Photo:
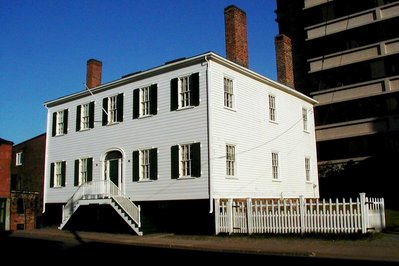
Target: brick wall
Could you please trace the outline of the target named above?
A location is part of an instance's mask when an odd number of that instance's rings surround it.
[[[276,35],[275,40],[276,57],[277,67],[277,81],[290,87],[294,87],[294,76],[293,67],[292,48],[291,39],[283,34],[281,34],[277,36]]]
[[[2,141],[0,141],[0,197],[10,197],[10,185],[11,181],[10,180],[11,176],[10,167],[12,158],[12,142]]]

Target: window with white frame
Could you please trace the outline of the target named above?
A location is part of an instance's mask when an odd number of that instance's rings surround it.
[[[201,177],[201,148],[200,143],[193,143],[191,144],[186,144],[176,145],[171,147],[171,173],[172,179],[184,178],[189,177]]]
[[[310,182],[309,181],[311,180],[310,169],[310,158],[305,158],[305,171],[306,181]]]
[[[306,108],[302,108],[303,125],[303,129],[304,131],[308,131],[308,117],[307,110]]]
[[[92,128],[94,128],[94,102],[89,102],[91,103],[87,103],[80,105],[78,105],[76,111],[76,131],[86,130]]]
[[[68,120],[68,109],[64,109],[53,113],[52,128],[52,136],[58,136],[62,135],[67,134]]]
[[[158,114],[157,113],[157,84],[153,84],[149,86],[144,86],[144,87],[133,90],[133,119],[136,119],[140,117],[144,117],[154,115]]]
[[[191,89],[190,87],[189,76],[187,76],[179,78],[179,107],[182,108],[189,106],[190,106]]]
[[[276,100],[274,95],[269,95],[269,120],[272,121],[276,121]]]
[[[158,171],[157,168],[157,148],[150,149],[145,149],[141,150],[133,151],[132,157],[133,161],[133,181],[140,181],[157,180]]]
[[[224,106],[229,108],[233,108],[233,98],[234,94],[233,93],[233,80],[229,78],[225,77],[224,78]]]
[[[170,87],[171,91],[170,101],[171,105],[170,104],[171,111],[177,110],[179,109],[183,109],[187,107],[191,107],[198,106],[200,101],[199,98],[199,73],[193,73],[193,74],[171,79]]]
[[[57,162],[55,163],[54,176],[54,187],[61,187],[62,185],[62,172],[63,174],[62,166],[63,166],[62,162]]]
[[[144,87],[140,89],[140,96],[141,94],[140,104],[141,108],[140,109],[140,115],[142,116],[149,115],[150,113],[150,87],[148,86],[149,87]]]
[[[103,112],[102,125],[111,125],[123,121],[123,97],[124,97],[123,93],[120,93],[120,94],[108,97],[103,99]]]
[[[236,164],[235,157],[235,145],[226,145],[226,175],[229,176],[235,176],[235,171],[236,173],[235,166],[235,162]]]
[[[181,154],[181,161],[180,159],[181,165],[180,169],[181,169],[182,176],[191,176],[191,145],[181,145],[181,151],[180,156]]]
[[[90,111],[89,104],[88,102],[87,104],[83,104],[81,107],[81,112],[80,129],[82,130],[90,128],[89,126],[90,118],[90,114],[89,109]]]
[[[23,163],[23,153],[21,152],[17,152],[16,155],[16,166],[21,166]]]
[[[150,178],[150,154],[149,150],[142,150],[140,153],[141,162],[140,163],[141,171],[140,176],[140,180],[149,180]]]
[[[279,178],[279,166],[278,153],[274,152],[272,152],[272,176],[273,180],[278,180]]]
[[[63,135],[64,133],[64,110],[60,111],[58,111],[57,114],[56,131],[56,135]]]
[[[116,95],[114,96],[109,97],[108,110],[108,124],[111,124],[117,122],[117,97]]]
[[[78,185],[81,186],[79,185],[83,184],[87,182],[88,171],[87,162],[87,158],[83,158],[85,159],[80,159],[80,166],[79,177],[79,181]]]

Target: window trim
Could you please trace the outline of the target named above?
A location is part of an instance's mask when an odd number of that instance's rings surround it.
[[[24,152],[20,151],[16,153],[15,164],[17,166],[22,166],[23,164],[23,153]]]
[[[268,117],[270,122],[275,123],[277,123],[277,110],[276,105],[277,107],[276,100],[276,96],[274,94],[270,94],[269,92],[268,97],[268,105],[269,115]]]
[[[179,180],[188,179],[192,179],[201,177],[201,142],[193,142],[191,143],[184,143],[177,145],[171,146],[171,178]],[[190,146],[190,175],[183,175],[182,168],[182,146]]]
[[[150,182],[158,180],[158,149],[153,147],[149,148],[145,148],[133,151],[132,156],[132,162],[133,160],[132,167],[132,181],[135,182]],[[148,177],[144,179],[143,172],[143,155],[146,151],[148,154],[148,170],[147,168],[148,173]]]
[[[305,157],[305,179],[307,183],[311,183],[312,182],[311,179],[311,158],[309,157]]]
[[[308,114],[308,109],[306,107],[302,107],[302,115],[303,127],[303,131],[307,133],[309,132],[309,126],[308,121],[309,123]]]
[[[236,107],[235,100],[235,79],[226,75],[223,78],[223,102],[224,100],[223,104],[224,108],[230,110],[235,111]],[[230,93],[227,91],[226,90],[226,80],[231,81],[231,94],[230,92],[231,98],[231,106],[226,105],[226,94]]]
[[[119,93],[117,94],[111,95],[107,97],[103,98],[103,110],[102,125],[105,126],[109,126],[113,125],[118,124],[123,121],[124,109],[123,111],[124,99],[124,93]],[[112,105],[111,99],[115,97],[115,102],[112,107],[111,103]],[[114,115],[115,119],[112,119],[112,115]],[[114,113],[111,113],[112,110],[114,110]]]
[[[225,145],[225,149],[226,155],[225,153],[226,159],[225,163],[226,169],[226,173],[225,173],[227,178],[237,178],[237,169],[236,154],[237,156],[236,149],[236,145],[234,144],[227,144]],[[231,160],[229,160],[229,148],[233,148],[233,159]],[[228,164],[232,162],[232,166],[233,167],[229,167],[230,164]],[[234,174],[229,174],[231,173],[231,169],[232,168],[232,173]]]
[[[170,110],[173,111],[184,110],[194,108],[195,106],[199,106],[200,102],[200,76],[198,71],[194,73],[181,75],[177,77],[170,80]],[[188,101],[188,105],[182,106],[181,101],[182,101],[181,90],[181,81],[184,77],[188,79],[188,90],[189,96]]]
[[[280,172],[280,167],[279,152],[275,151],[272,151],[271,154],[271,159],[272,181],[281,181]],[[274,162],[277,162],[275,165]],[[275,160],[276,159],[278,160]]]
[[[66,178],[66,161],[56,161],[50,164],[50,188],[60,188],[65,187],[66,183],[65,176]]]

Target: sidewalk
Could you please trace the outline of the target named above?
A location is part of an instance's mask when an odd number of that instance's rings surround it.
[[[348,240],[338,239],[326,239],[307,237],[302,238],[299,236],[284,236],[234,235],[230,236],[226,235],[212,236],[181,235],[169,234],[151,234],[143,236],[139,236],[127,234],[121,234],[90,232],[77,231],[79,232],[62,231],[56,228],[46,228],[27,231],[15,231],[10,233],[9,237],[19,237],[41,239],[69,239],[81,242],[95,242],[121,244],[148,247],[155,247],[188,250],[195,250],[238,253],[244,253],[291,256],[300,256],[336,259],[349,259],[388,262],[399,262],[399,233],[380,233],[371,236],[358,239]]]

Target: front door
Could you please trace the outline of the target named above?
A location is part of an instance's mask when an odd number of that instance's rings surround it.
[[[122,156],[121,152],[117,151],[111,151],[106,154],[105,158],[104,167],[104,176],[106,180],[109,180],[118,187],[120,188],[122,181]]]
[[[113,182],[116,186],[119,186],[119,163],[120,159],[114,159],[108,161],[109,171],[109,177],[108,175],[109,180]]]

